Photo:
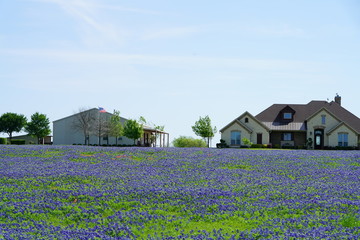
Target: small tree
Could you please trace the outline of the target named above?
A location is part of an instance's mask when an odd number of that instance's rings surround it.
[[[79,113],[75,114],[75,119],[73,123],[72,124],[72,128],[76,131],[80,131],[83,133],[84,137],[84,144],[87,145],[89,144],[89,137],[96,118],[94,112],[87,108],[79,108],[78,112]]]
[[[27,120],[25,116],[21,114],[11,113],[4,113],[0,118],[0,132],[3,132],[8,134],[11,142],[13,132],[20,132],[26,124],[27,122]]]
[[[98,112],[99,113],[95,115],[95,119],[94,124],[92,129],[92,133],[96,136],[98,136],[98,144],[100,147],[101,143],[101,137],[106,137],[107,141],[107,146],[108,144],[108,136],[110,133],[110,119],[108,115],[106,115],[106,111],[102,108],[99,108]]]
[[[244,137],[242,140],[243,144],[248,147],[250,147],[252,144],[252,142],[248,139]]]
[[[48,118],[47,118],[45,114],[41,114],[37,112],[31,116],[31,121],[27,123],[25,127],[25,131],[30,135],[36,137],[38,140],[38,144],[40,144],[40,140],[51,133],[50,126],[50,122]]]
[[[134,140],[134,144],[135,146],[135,141],[141,137],[143,133],[143,128],[142,124],[139,123],[135,120],[130,119],[125,122],[123,132],[124,136],[128,137],[129,138]]]
[[[194,126],[192,126],[192,129],[197,136],[200,136],[207,140],[207,144],[209,148],[210,146],[210,139],[215,136],[214,135],[217,131],[216,127],[212,128],[211,123],[209,116],[205,116],[204,118],[200,117],[201,118],[197,121],[196,121]]]
[[[118,143],[118,137],[122,136],[123,134],[123,127],[121,123],[120,111],[114,110],[114,112],[110,119],[109,135],[115,137],[116,139],[116,146]]]

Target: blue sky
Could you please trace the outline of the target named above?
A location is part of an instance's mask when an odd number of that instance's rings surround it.
[[[274,103],[305,104],[312,100],[332,100],[337,92],[342,96],[342,106],[360,117],[359,97],[360,63],[360,2],[355,0],[296,0],[292,1],[274,0],[257,0],[193,1],[135,0],[131,1],[105,0],[0,0],[0,76],[1,90],[0,113],[13,112],[26,115],[28,119],[35,112],[44,113],[53,121],[72,114],[82,107],[104,107],[107,111],[120,110],[122,117],[137,119],[141,116],[157,125],[164,125],[172,139],[181,135],[196,137],[190,127],[202,116],[209,115],[214,126],[220,129],[247,110],[254,116]],[[216,134],[212,144],[219,142],[220,135]]]

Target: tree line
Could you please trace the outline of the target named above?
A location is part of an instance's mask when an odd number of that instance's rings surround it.
[[[27,118],[22,114],[8,112],[1,115],[0,118],[0,131],[9,135],[10,143],[14,132],[19,132],[23,130],[28,133],[28,135],[32,136],[37,138],[39,144],[41,139],[47,136],[51,133],[50,122],[46,115],[41,113],[37,112],[31,115],[31,120],[27,122]]]
[[[144,117],[140,117],[139,120],[130,119],[122,123],[119,110],[114,110],[110,117],[101,113],[96,114],[88,109],[81,108],[75,116],[76,117],[72,124],[72,128],[76,131],[82,132],[84,137],[84,144],[89,146],[89,136],[92,135],[98,136],[98,146],[101,142],[101,137],[106,137],[107,141],[109,137],[115,137],[116,141],[116,145],[118,145],[118,139],[121,135],[133,140],[135,145],[137,139],[141,138],[143,131],[143,126],[147,123]],[[11,142],[13,132],[19,132],[23,130],[29,135],[37,138],[39,144],[42,138],[43,138],[51,133],[50,122],[46,115],[38,112],[34,113],[31,117],[31,120],[28,122],[26,117],[21,114],[7,112],[0,116],[0,132],[8,134]],[[189,137],[180,136],[179,138],[174,139],[173,143],[175,147],[206,147],[204,146],[210,147],[210,141],[216,132],[217,131],[216,127],[212,127],[209,116],[199,118],[192,127],[193,132],[197,135],[207,140],[207,142]],[[154,126],[155,129],[159,131],[164,131],[164,126]],[[158,136],[156,135],[150,137],[150,142],[153,143]]]

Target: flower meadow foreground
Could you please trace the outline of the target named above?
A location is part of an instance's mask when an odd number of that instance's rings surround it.
[[[220,149],[133,148],[113,148],[70,146],[0,146],[0,239],[302,239],[360,239],[360,151],[299,151]]]

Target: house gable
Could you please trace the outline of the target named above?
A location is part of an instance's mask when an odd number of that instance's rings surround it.
[[[328,137],[329,146],[338,146],[339,142],[339,134],[346,134],[347,136],[347,146],[355,147],[358,145],[359,139],[359,135],[355,130],[345,123],[343,122],[341,122],[333,128],[331,129],[326,133]]]
[[[237,119],[235,119],[219,131],[222,133],[223,133],[229,130],[236,129],[243,129],[241,130],[246,131],[251,134],[252,133],[252,129],[247,126],[243,123]]]
[[[224,131],[235,122],[237,121],[245,128],[251,133],[253,131],[254,125],[258,125],[258,127],[263,128],[262,131],[269,131],[270,129],[260,121],[253,116],[253,115],[246,111],[246,112],[241,115],[228,124],[223,128],[218,131],[222,132]]]
[[[352,128],[347,124],[343,122],[340,122],[340,123],[325,133],[328,135],[331,135],[332,133],[342,131],[351,132],[357,135],[358,133]]]
[[[326,131],[325,132],[337,125],[342,121],[330,111],[329,112],[326,108],[322,108],[316,112],[306,119],[308,132],[311,132],[315,130],[313,129],[323,129]]]
[[[296,112],[295,110],[288,105],[281,110],[276,118],[276,122],[282,123],[286,123],[293,122],[294,120],[294,116]]]
[[[254,116],[247,112],[246,112],[235,119],[220,130],[221,134],[221,138],[226,141],[227,144],[231,145],[231,132],[237,131],[241,133],[241,138],[248,138],[251,142],[256,143],[261,138],[261,142],[268,145],[269,134],[269,130],[264,124],[257,120]]]
[[[325,115],[326,116],[328,115],[335,119],[336,121],[340,122],[341,120],[333,113],[326,108],[324,107],[320,109],[311,115],[305,120],[308,121],[308,122],[317,117]]]

